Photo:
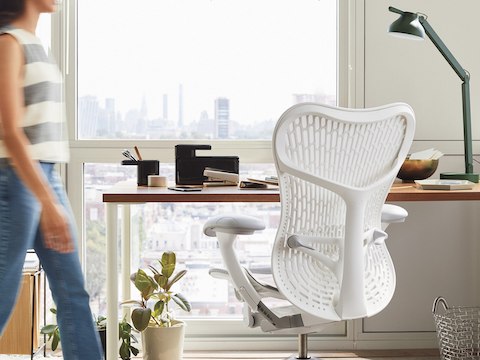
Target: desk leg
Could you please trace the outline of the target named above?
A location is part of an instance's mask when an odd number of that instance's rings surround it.
[[[117,233],[118,211],[118,205],[115,203],[106,203],[106,249],[107,253],[106,257],[107,265],[107,328],[106,336],[107,348],[107,360],[114,360],[118,359],[118,292],[117,257]]]
[[[130,226],[131,222],[130,209],[130,204],[123,204],[122,207],[123,208],[122,215],[121,240],[122,247],[121,262],[122,292],[122,301],[126,300],[131,299],[130,291],[131,255],[131,231]],[[122,318],[126,318],[130,322],[130,308],[125,306],[124,306],[122,310]]]

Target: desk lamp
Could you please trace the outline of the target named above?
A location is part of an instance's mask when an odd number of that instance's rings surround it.
[[[396,36],[410,39],[423,40],[426,34],[450,65],[462,81],[463,129],[464,127],[464,144],[465,166],[465,173],[440,173],[440,179],[459,179],[468,180],[477,183],[479,182],[479,174],[473,173],[472,139],[471,128],[470,93],[469,85],[470,75],[458,62],[427,21],[427,16],[420,13],[405,12],[390,6],[389,10],[401,16],[389,26],[389,33]]]

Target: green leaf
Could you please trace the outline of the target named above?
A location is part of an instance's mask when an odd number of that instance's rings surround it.
[[[176,256],[174,252],[165,252],[162,254],[162,258],[160,263],[162,267],[162,274],[168,278],[172,275],[175,269],[176,261]]]
[[[171,287],[171,286],[182,278],[187,272],[187,270],[183,270],[179,272],[178,272],[172,279],[164,288],[168,291]]]
[[[162,314],[165,306],[165,303],[163,301],[159,301],[155,303],[154,308],[153,316],[156,317],[157,317]]]
[[[150,265],[148,266],[155,276],[156,275],[161,273],[154,267]]]
[[[119,323],[119,339],[128,340],[129,337],[132,329],[131,325],[126,322],[127,321],[121,321],[123,322]]]
[[[119,354],[121,358],[121,359],[125,360],[130,359],[130,352],[128,344],[124,342],[122,342],[119,350]]]
[[[123,301],[119,304],[122,305],[137,305],[141,307],[143,307],[143,303],[142,301],[134,300],[125,300],[127,301]]]
[[[49,324],[51,325],[47,325],[41,328],[41,334],[53,334],[55,330],[58,326],[54,324]]]
[[[132,353],[134,356],[138,355],[139,351],[138,349],[132,346],[131,345],[130,349]]]
[[[60,336],[59,331],[55,331],[53,335],[53,338],[51,346],[52,350],[55,351],[57,349],[58,345],[60,342]]]
[[[191,304],[187,301],[185,297],[179,293],[172,295],[171,297],[176,304],[183,310],[189,312],[191,309]]]
[[[155,274],[154,277],[155,280],[159,286],[163,289],[165,289],[165,287],[168,281],[168,277],[167,277],[162,274]]]
[[[147,300],[150,297],[154,290],[155,290],[159,287],[158,286],[154,279],[145,273],[143,270],[139,269],[136,275],[135,280],[135,285],[137,289],[141,292],[143,298]]]
[[[50,312],[54,313],[52,314],[57,314],[57,312],[55,308],[50,308]]]
[[[134,326],[138,331],[142,331],[148,326],[151,314],[151,309],[149,308],[137,308],[132,311],[132,313],[131,318]]]

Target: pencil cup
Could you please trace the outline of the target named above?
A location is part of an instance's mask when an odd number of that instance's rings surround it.
[[[139,160],[137,163],[137,184],[140,186],[144,186],[148,185],[148,176],[151,175],[158,175],[159,173],[159,161],[157,160]]]

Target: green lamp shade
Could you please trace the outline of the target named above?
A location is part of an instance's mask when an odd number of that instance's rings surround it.
[[[418,15],[410,12],[404,12],[399,18],[390,25],[389,29],[389,33],[396,36],[416,40],[423,40],[425,36],[425,31],[423,27],[420,23],[418,19]]]

